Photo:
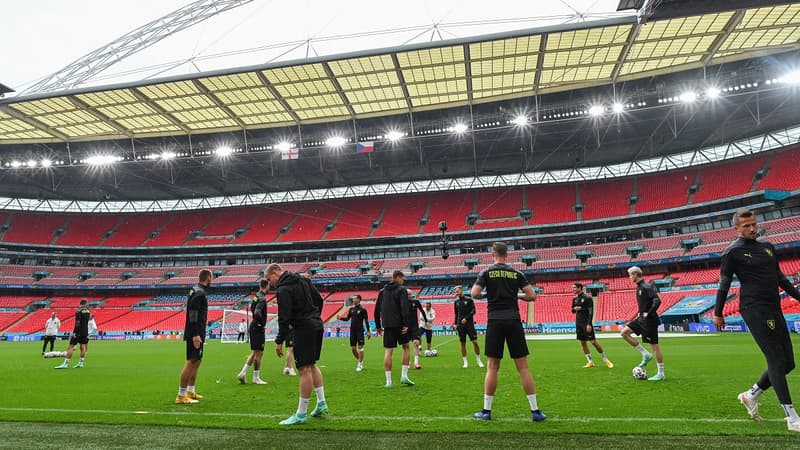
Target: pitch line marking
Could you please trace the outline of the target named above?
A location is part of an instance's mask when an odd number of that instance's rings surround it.
[[[142,414],[172,416],[208,416],[254,418],[285,418],[287,414],[211,412],[191,411],[191,407],[181,406],[188,409],[184,411],[127,411],[95,409],[25,408],[0,407],[0,412],[70,413],[125,415]],[[549,416],[547,422],[642,422],[683,423],[688,420],[707,423],[747,423],[754,422],[750,419],[662,417],[556,417]],[[422,420],[417,416],[350,416],[328,415],[322,420],[335,421],[374,420]],[[425,417],[425,421],[478,422],[470,416],[441,416],[439,417]],[[523,418],[492,418],[493,422],[519,422]],[[785,422],[785,419],[764,419],[764,422]]]

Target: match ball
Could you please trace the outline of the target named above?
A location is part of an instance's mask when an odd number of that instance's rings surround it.
[[[645,369],[645,368],[636,366],[632,370],[632,374],[633,378],[639,380],[643,380],[647,379],[647,373]]]
[[[438,355],[438,350],[436,349],[432,349],[431,351],[431,355],[434,356],[434,357]]]
[[[430,357],[432,354],[431,350],[425,350],[424,355],[426,357]]]

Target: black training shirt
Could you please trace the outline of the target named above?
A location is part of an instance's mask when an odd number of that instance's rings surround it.
[[[518,291],[529,284],[525,276],[519,271],[506,264],[501,263],[492,265],[482,271],[477,278],[475,284],[486,289],[488,320],[520,320],[518,301]]]
[[[470,296],[464,295],[464,296],[457,298],[454,303],[454,315],[456,325],[461,324],[461,319],[466,319],[468,324],[473,323],[473,317],[476,312],[474,301]]]
[[[593,298],[585,293],[582,293],[573,298],[572,305],[572,312],[576,314],[576,326],[584,326],[591,324],[593,315]],[[575,307],[580,306],[582,310],[576,311]]]

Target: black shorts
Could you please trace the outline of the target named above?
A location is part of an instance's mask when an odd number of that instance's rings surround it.
[[[576,334],[577,340],[582,341],[592,341],[596,339],[596,338],[593,326],[591,332],[586,332],[586,325],[576,325]]]
[[[630,328],[636,335],[640,335],[643,342],[650,344],[658,344],[658,328],[659,322],[657,318],[655,319],[636,319],[628,323],[626,326]]]
[[[401,333],[401,327],[393,327],[391,328],[387,328],[383,330],[383,344],[384,348],[396,348],[398,344],[403,345],[407,344],[410,340],[410,333],[406,332],[405,334]]]
[[[294,339],[294,356],[295,364],[298,369],[302,367],[314,365],[320,359],[324,330],[322,327],[313,327],[309,328],[295,328],[292,332]]]
[[[350,346],[353,347],[360,346],[364,346],[365,341],[364,336],[363,330],[360,330],[355,332],[351,331],[350,336]]]
[[[432,339],[433,330],[431,329],[420,328],[420,339],[424,336],[426,337],[426,341],[429,345],[431,343]]]
[[[248,331],[249,333],[250,346],[251,350],[256,351],[263,351],[265,346],[265,335],[264,328],[256,325],[251,324]]]
[[[69,345],[73,346],[79,344],[88,344],[89,339],[88,336],[86,336],[72,335],[69,342]]]
[[[194,346],[192,338],[186,340],[186,360],[202,360],[203,354],[203,346],[204,342],[201,342],[200,349],[196,349]]]
[[[409,336],[409,341],[420,340],[420,329],[419,325],[414,325],[409,327],[407,333]]]
[[[461,343],[466,343],[467,335],[471,341],[477,340],[477,333],[473,322],[469,321],[465,324],[458,324],[457,326],[458,336]]]
[[[485,344],[485,355],[488,357],[502,359],[505,345],[508,345],[509,354],[512,359],[526,357],[529,353],[522,324],[519,320],[490,320],[487,325]]]

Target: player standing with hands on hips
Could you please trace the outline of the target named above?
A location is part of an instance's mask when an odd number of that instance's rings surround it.
[[[537,403],[534,380],[529,368],[527,357],[529,353],[519,312],[518,299],[523,299],[529,302],[535,301],[536,295],[524,274],[506,264],[507,252],[507,244],[496,241],[492,246],[493,264],[481,272],[471,290],[472,299],[482,299],[482,289],[486,289],[488,317],[485,345],[485,353],[489,361],[484,383],[484,405],[482,410],[474,414],[475,419],[491,420],[492,405],[497,385],[498,373],[506,342],[511,359],[513,359],[530,406],[532,420],[536,422],[543,421],[547,418],[540,410]],[[517,294],[520,289],[524,294]]]
[[[792,402],[786,376],[795,366],[792,343],[781,307],[781,299],[778,293],[778,286],[796,300],[800,300],[800,293],[788,280],[780,270],[773,245],[767,241],[758,239],[756,214],[747,209],[738,209],[731,220],[739,236],[722,254],[719,288],[717,294],[714,316],[714,323],[718,331],[724,329],[723,310],[734,274],[740,282],[740,312],[752,335],[767,360],[767,368],[752,387],[738,396],[739,401],[744,405],[752,419],[760,422],[758,399],[765,390],[773,387],[786,416],[789,431],[800,432],[800,420]]]
[[[189,292],[186,308],[186,316],[184,334],[184,340],[186,344],[186,362],[180,376],[180,383],[178,395],[175,401],[176,404],[188,404],[197,403],[204,397],[195,392],[195,384],[198,371],[203,357],[208,308],[207,291],[211,285],[212,275],[211,270],[204,269],[199,272],[199,283],[193,288]]]

